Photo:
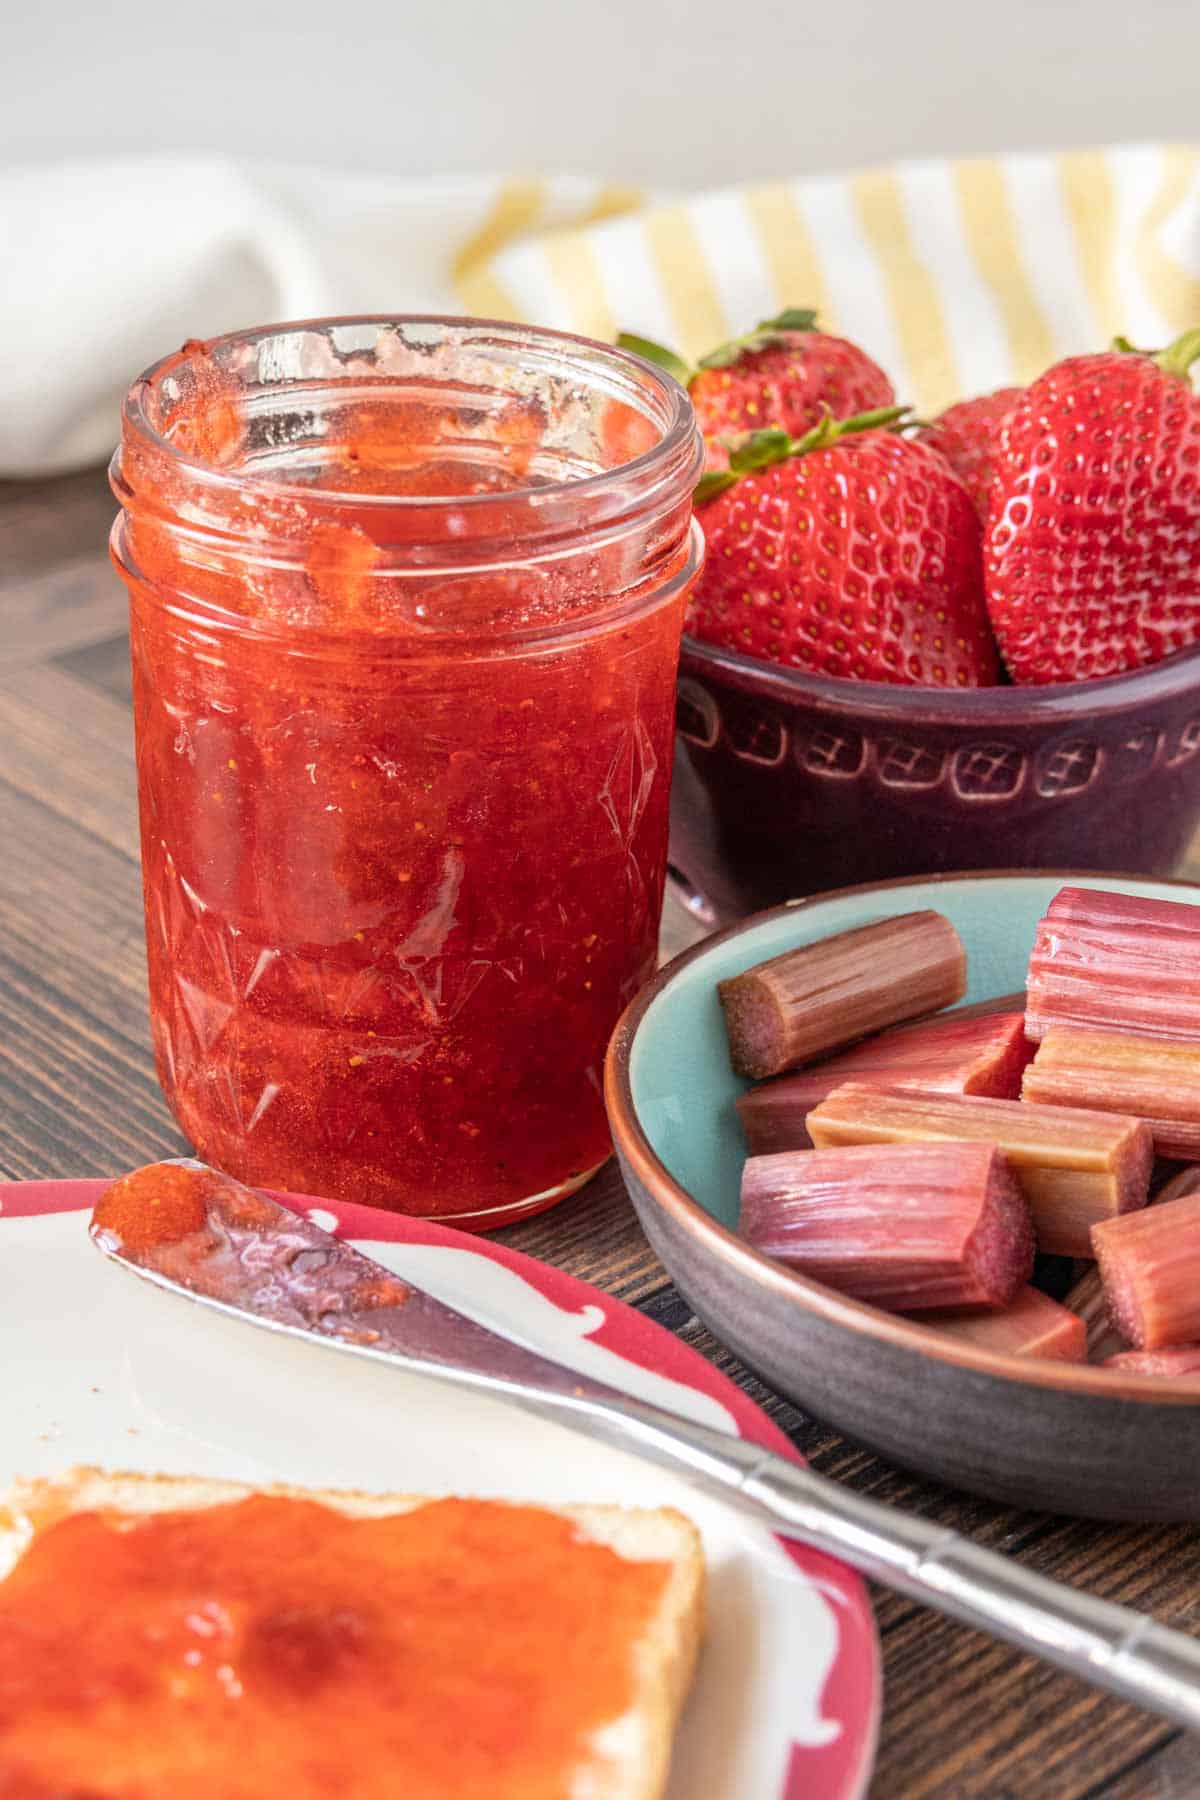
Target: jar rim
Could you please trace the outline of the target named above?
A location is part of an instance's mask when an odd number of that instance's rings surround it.
[[[111,542],[115,563],[128,580],[148,582],[162,546],[178,601],[218,623],[221,587],[262,597],[262,578],[279,579],[280,607],[249,607],[258,629],[319,636],[324,623],[291,581],[343,580],[371,603],[349,609],[363,636],[418,633],[423,640],[464,641],[485,627],[455,613],[462,579],[493,583],[487,636],[515,643],[542,638],[538,593],[577,591],[554,629],[567,629],[570,618],[605,626],[650,603],[699,558],[690,499],[705,453],[687,392],[672,376],[626,351],[572,334],[500,321],[425,315],[368,314],[267,325],[188,344],[150,367],[130,388],[110,475],[121,509]],[[400,429],[380,441],[399,476],[365,495],[340,486],[329,467],[372,441],[374,407],[395,408]],[[484,461],[515,483],[437,492],[391,492],[409,485],[402,472],[442,460],[471,468],[477,443]],[[221,466],[226,441],[239,465]]]
[[[547,327],[489,318],[430,313],[366,313],[310,318],[249,327],[206,340],[192,340],[147,367],[130,386],[122,406],[123,433],[134,435],[204,492],[251,492],[279,502],[299,501],[309,508],[384,510],[408,513],[468,510],[477,515],[496,505],[525,505],[535,512],[561,504],[564,494],[587,519],[584,528],[608,523],[628,510],[626,498],[630,484],[656,486],[663,477],[673,489],[693,486],[704,454],[687,391],[669,373],[636,354],[592,338]],[[464,344],[507,343],[533,354],[539,351],[584,359],[609,374],[615,392],[642,393],[661,408],[661,433],[653,444],[625,463],[566,479],[473,494],[392,494],[290,482],[262,469],[224,470],[203,456],[184,449],[156,424],[147,402],[176,372],[198,356],[310,333],[346,333],[386,327],[432,330],[460,335]],[[123,503],[129,490],[123,485],[120,447],[112,460],[112,482]]]

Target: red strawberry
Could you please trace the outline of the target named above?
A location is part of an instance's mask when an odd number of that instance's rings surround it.
[[[690,630],[704,641],[817,673],[900,684],[969,687],[996,681],[997,663],[983,602],[979,520],[963,485],[937,453],[886,428],[904,409],[891,408],[837,423],[828,418],[799,441],[776,429],[756,434],[732,453],[730,470],[705,474],[696,493],[709,554],[692,602]]]
[[[1127,349],[1070,358],[1052,367],[1024,392],[1008,418],[991,494],[985,534],[985,579],[988,608],[1004,659],[1014,679],[1022,684],[1070,681],[1108,675],[1160,660],[1200,638],[1200,397],[1193,393],[1187,371],[1200,352],[1200,330],[1192,330],[1159,355]]]
[[[708,450],[708,468],[728,467],[729,442],[761,428],[775,426],[801,437],[829,413],[837,420],[894,404],[895,394],[886,374],[854,343],[814,330],[816,314],[806,309],[790,309],[710,353],[694,367],[649,340],[622,333],[617,343],[668,368],[688,389]]]
[[[989,492],[1000,444],[1001,428],[1023,390],[1015,387],[1007,387],[951,406],[914,434],[917,439],[935,449],[944,456],[966,486],[982,518],[986,518]]]

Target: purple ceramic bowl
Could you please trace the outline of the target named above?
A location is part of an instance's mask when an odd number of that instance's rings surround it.
[[[1200,818],[1200,645],[1151,667],[1104,680],[1037,687],[936,690],[814,676],[685,639],[681,659],[671,857],[690,907],[707,924],[726,922],[793,897],[876,880],[957,870],[1062,866],[1168,875],[1176,870]]]

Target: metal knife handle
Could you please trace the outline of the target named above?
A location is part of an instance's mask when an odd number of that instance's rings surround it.
[[[852,1492],[784,1459],[772,1457],[743,1479],[740,1496],[775,1527],[837,1557],[885,1585],[977,1629],[1005,1639],[1029,1653],[1192,1730],[1200,1730],[1200,1641],[1128,1608],[1044,1577],[951,1531]]]
[[[1200,1641],[1133,1610],[1043,1577],[942,1527],[869,1498],[761,1448],[633,1401],[610,1402],[557,1396],[522,1397],[521,1404],[570,1423],[678,1471],[774,1528],[832,1555],[875,1580],[965,1624],[1008,1641],[1028,1653],[1192,1730],[1200,1730]]]

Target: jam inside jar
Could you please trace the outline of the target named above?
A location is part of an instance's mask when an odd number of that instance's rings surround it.
[[[152,1024],[159,1079],[182,1128],[203,1157],[244,1180],[488,1228],[551,1203],[582,1183],[610,1152],[600,1079],[606,1041],[624,1005],[653,969],[664,875],[676,666],[684,605],[701,553],[689,503],[701,451],[686,395],[648,366],[606,347],[552,332],[474,321],[398,318],[310,322],[190,344],[143,376],[128,396],[112,478],[121,505],[112,552],[130,591],[136,737]]]

